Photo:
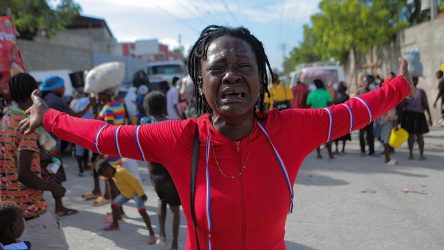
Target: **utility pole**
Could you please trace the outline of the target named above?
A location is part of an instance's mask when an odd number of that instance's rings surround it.
[[[286,53],[286,45],[288,44],[284,43],[283,43],[279,45],[281,45],[281,46],[283,62],[285,61]]]
[[[283,54],[283,58],[285,59],[286,53],[286,43],[282,43],[281,45],[281,49]]]
[[[179,32],[178,37],[178,42],[180,54],[181,60],[184,56],[184,49],[182,45],[182,36]]]
[[[435,20],[437,16],[437,7],[436,2],[438,1],[434,0],[430,0],[430,9],[431,17],[431,21]]]

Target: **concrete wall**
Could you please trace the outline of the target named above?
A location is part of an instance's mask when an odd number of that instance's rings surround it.
[[[70,34],[85,38],[90,39],[92,47],[93,52],[95,53],[102,54],[109,54],[110,52],[110,47],[117,42],[116,41],[113,37],[110,36],[106,28],[92,28],[90,29],[73,29],[68,31]]]
[[[93,64],[96,65],[101,64],[106,62],[117,61],[121,62],[125,64],[125,76],[123,80],[124,85],[125,84],[131,84],[135,73],[140,70],[142,70],[146,71],[148,62],[147,61],[131,57],[113,55],[105,54],[94,54],[93,59]]]
[[[89,69],[93,66],[93,58],[91,50],[66,46],[44,42],[21,40],[17,40],[17,45],[22,52],[25,65],[27,71],[46,70],[69,69],[73,71],[79,71]]]
[[[90,50],[92,49],[92,41],[90,37],[74,34],[70,31],[72,30],[65,30],[57,33],[52,37],[49,39],[45,37],[35,37],[34,40],[36,42],[59,45],[63,45],[63,46],[80,48]]]
[[[116,43],[115,40],[105,28],[93,28],[89,29],[73,29],[61,31],[49,39],[42,37],[36,37],[34,41],[18,40],[17,43],[22,52],[26,68],[30,71],[41,70],[46,70],[69,69],[74,71],[85,70],[89,69],[95,65],[93,59],[93,54],[110,54],[111,45]]]
[[[444,17],[430,22],[426,22],[404,30],[398,33],[394,41],[389,44],[375,48],[371,51],[367,53],[357,53],[355,57],[351,51],[347,62],[344,67],[347,74],[351,92],[353,93],[357,82],[360,76],[368,73],[373,74],[379,74],[383,79],[390,71],[397,72],[399,66],[398,58],[405,52],[413,48],[418,48],[421,53],[421,59],[424,69],[424,76],[419,79],[419,87],[426,91],[433,116],[436,122],[439,118],[439,109],[431,107],[437,95],[437,82],[435,76],[435,72],[440,69],[440,65],[444,63]],[[377,67],[360,67],[366,64],[375,64]]]

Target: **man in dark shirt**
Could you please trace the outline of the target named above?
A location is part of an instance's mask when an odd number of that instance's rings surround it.
[[[370,124],[363,128],[359,130],[359,137],[361,153],[361,156],[366,156],[366,143],[368,146],[368,151],[369,149],[368,155],[373,156],[375,155],[374,144],[374,139],[375,141],[373,122],[370,123]],[[360,87],[358,91],[358,94],[362,94],[370,92],[376,85],[376,84],[372,85],[372,84],[374,80],[373,76],[369,75],[365,75],[362,79],[362,81]]]
[[[83,116],[90,108],[92,104],[90,98],[90,103],[84,107],[81,111],[75,112],[71,109],[65,99],[63,98],[65,90],[63,77],[55,76],[48,76],[42,83],[39,87],[40,91],[42,92],[42,96],[48,107],[68,114],[72,116],[79,117]],[[61,154],[61,141],[56,138],[57,144],[57,148]]]
[[[72,116],[79,117],[83,116],[90,108],[94,103],[93,99],[90,98],[90,103],[84,107],[81,111],[75,112],[71,109],[64,98],[63,99],[65,90],[63,77],[55,76],[47,77],[39,87],[40,91],[42,92],[42,96],[44,100],[49,107],[68,114]]]
[[[68,114],[70,115],[74,115],[74,111],[70,108],[67,102],[63,99],[65,90],[63,77],[55,76],[47,77],[39,87],[40,90],[45,101],[49,107]]]
[[[443,71],[440,70],[436,72],[436,77],[438,80],[438,93],[436,99],[434,103],[434,106],[436,109],[436,105],[439,99],[441,98],[441,120],[438,122],[443,123],[444,123],[444,82]]]

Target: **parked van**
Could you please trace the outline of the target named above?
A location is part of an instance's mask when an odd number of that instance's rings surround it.
[[[339,63],[335,62],[331,62],[327,61],[328,62],[318,62],[301,64],[295,67],[295,71],[290,73],[290,84],[289,82],[290,87],[295,86],[298,80],[301,80],[308,85],[312,85],[313,80],[318,78],[322,80],[326,83],[337,83],[343,81],[345,83],[346,79],[343,67]]]
[[[147,75],[150,83],[154,84],[166,81],[171,85],[173,77],[177,77],[180,78],[184,76],[186,72],[185,69],[185,62],[178,60],[174,61],[166,61],[152,62],[148,63],[147,70]]]

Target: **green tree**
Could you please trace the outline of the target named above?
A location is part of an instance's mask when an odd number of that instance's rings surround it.
[[[314,40],[316,41],[314,47],[315,53],[323,59],[327,59],[334,58],[342,62],[344,62],[350,50],[360,52],[365,52],[375,46],[381,45],[392,40],[398,31],[410,25],[406,20],[401,19],[401,13],[405,3],[403,1],[383,0],[323,0],[320,4],[321,13],[316,14],[311,17]]]
[[[321,59],[315,52],[312,48],[313,48],[314,42],[312,38],[312,31],[310,27],[304,24],[304,41],[300,42],[298,47],[293,48],[288,57],[285,58],[283,66],[285,75],[286,74],[294,70],[296,65],[303,63],[308,63],[318,61]]]
[[[47,37],[50,37],[59,31],[63,30],[68,25],[72,22],[73,18],[77,17],[80,12],[80,6],[72,0],[60,0],[56,6],[51,6],[51,1],[47,0],[0,0],[0,15],[11,15],[15,26],[19,34],[19,38],[26,39],[32,39],[39,33]]]
[[[344,63],[350,51],[354,52],[363,52],[367,51],[373,47],[384,44],[392,40],[398,31],[410,25],[409,18],[418,14],[412,12],[418,9],[416,2],[409,4],[409,0],[397,1],[399,0],[322,0],[319,5],[320,12],[311,16],[311,25],[304,28],[304,38],[299,47],[294,49],[288,58],[284,63],[284,66],[302,62],[308,62],[312,59],[328,60],[332,58]],[[315,56],[307,58],[302,55],[314,55]],[[404,19],[403,12],[408,15]]]

